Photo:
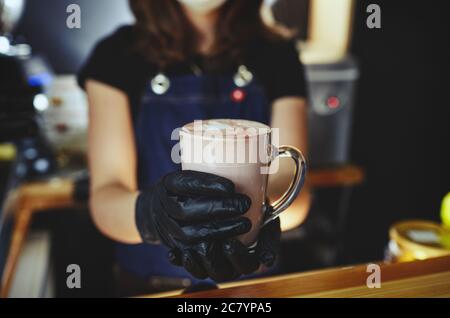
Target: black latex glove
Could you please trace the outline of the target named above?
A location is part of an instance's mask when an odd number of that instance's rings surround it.
[[[139,232],[144,242],[153,244],[161,242],[172,250],[169,256],[172,261],[175,255],[182,255],[177,265],[183,266],[196,277],[207,278],[196,271],[195,265],[202,261],[207,262],[212,259],[219,249],[214,248],[217,242],[247,233],[251,228],[251,221],[243,216],[251,206],[251,200],[246,195],[235,193],[235,186],[230,180],[211,174],[192,171],[183,171],[169,174],[164,177],[155,185],[149,189],[141,192],[136,203],[136,224]],[[211,242],[206,244],[201,242]]]
[[[279,252],[281,232],[280,223],[279,219],[276,219],[260,230],[256,248],[250,249],[243,244],[236,238],[227,239],[219,241],[203,241],[197,244],[191,244],[180,249],[171,251],[171,262],[175,265],[180,266],[184,265],[194,276],[201,279],[209,277],[218,282],[235,279],[242,275],[247,275],[253,273],[259,269],[273,266],[277,258]]]
[[[224,252],[229,262],[232,264],[234,270],[237,275],[245,275],[250,274],[261,268],[269,268],[273,266],[279,254],[281,233],[280,222],[278,218],[262,228],[258,237],[258,242],[256,248],[252,250],[250,250],[237,239],[230,239],[223,244]]]

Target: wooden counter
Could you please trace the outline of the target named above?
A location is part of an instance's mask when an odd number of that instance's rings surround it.
[[[387,264],[379,264],[381,276],[381,288],[367,288],[367,278],[374,272],[367,272],[367,265],[363,265],[282,276],[221,285],[220,289],[186,295],[181,295],[181,291],[155,295],[149,297],[218,298],[289,298],[312,297],[342,298],[359,297],[384,297],[388,298],[405,297],[450,297],[450,256],[445,257],[407,263]]]

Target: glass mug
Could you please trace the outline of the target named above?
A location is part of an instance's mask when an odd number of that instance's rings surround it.
[[[235,185],[235,191],[247,195],[252,201],[251,207],[245,215],[253,223],[250,232],[239,237],[240,241],[250,247],[256,243],[259,231],[264,226],[275,219],[292,204],[298,195],[304,184],[306,172],[306,162],[302,153],[294,147],[286,146],[277,147],[273,144],[274,130],[266,125],[256,122],[244,120],[218,119],[214,120],[197,121],[186,125],[180,130],[180,145],[182,170],[191,170],[214,174],[231,180]],[[271,205],[269,209],[263,208],[266,203],[268,175],[274,173],[279,166],[272,164],[277,157],[289,157],[295,162],[295,168],[292,182],[283,196]]]

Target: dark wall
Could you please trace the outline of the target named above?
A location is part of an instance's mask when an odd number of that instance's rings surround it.
[[[375,1],[357,0],[353,51],[361,63],[361,79],[355,111],[352,158],[367,169],[367,179],[365,185],[356,191],[352,204],[349,227],[347,233],[348,261],[370,260],[381,257],[388,238],[388,228],[391,223],[398,220],[415,218],[439,220],[440,203],[444,195],[450,191],[450,80],[450,52],[449,48],[450,32],[448,21],[450,2],[445,0],[427,1],[420,0]],[[380,4],[382,11],[382,30],[369,30],[366,25],[366,7],[371,3]]]

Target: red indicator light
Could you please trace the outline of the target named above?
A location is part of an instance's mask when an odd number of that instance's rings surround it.
[[[340,107],[341,106],[341,102],[339,98],[335,96],[334,96],[327,98],[327,106],[331,109],[336,109]]]
[[[56,125],[55,124],[54,128],[58,133],[63,134],[68,132],[69,128],[66,124],[61,123]]]
[[[231,99],[236,103],[240,103],[244,101],[246,97],[246,93],[241,89],[236,89],[232,92],[231,97]]]

